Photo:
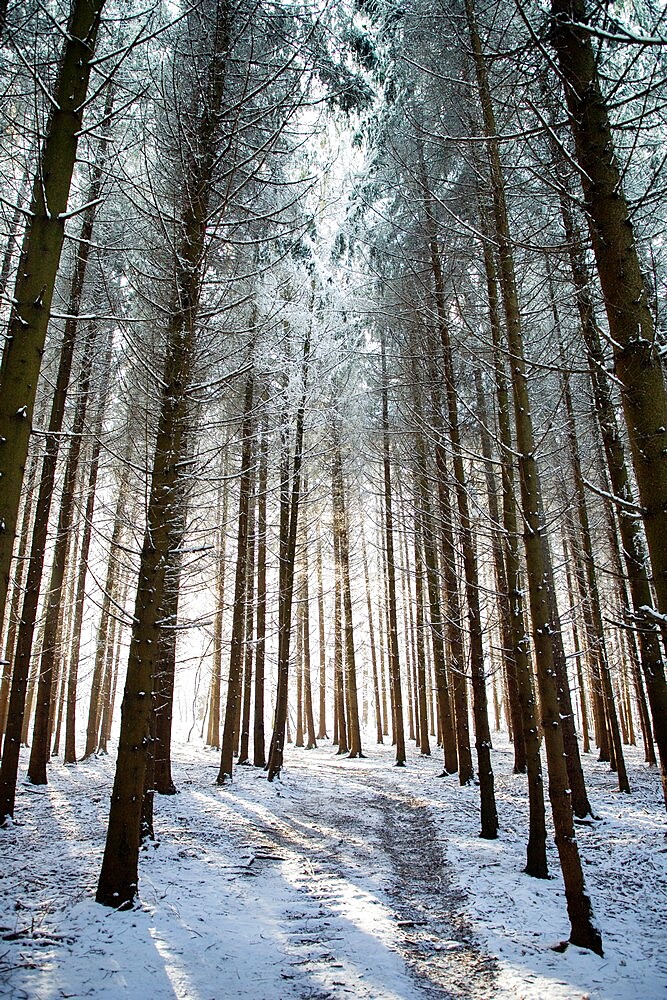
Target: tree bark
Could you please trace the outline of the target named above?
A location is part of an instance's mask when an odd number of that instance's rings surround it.
[[[0,473],[3,483],[0,505],[0,622],[4,615],[22,486],[32,423],[33,410],[52,299],[64,238],[68,200],[87,94],[90,72],[104,0],[74,0],[67,28],[44,141],[38,160],[12,304],[12,308],[0,370]],[[14,798],[11,773],[0,779],[0,816],[13,814]],[[19,712],[17,701],[25,688],[19,683],[13,711]]]
[[[381,390],[382,394],[383,462],[384,490],[384,526],[386,561],[388,612],[388,631],[387,638],[390,682],[392,697],[394,739],[396,747],[396,766],[404,766],[406,758],[404,728],[402,689],[401,685],[396,596],[393,510],[392,499],[391,464],[389,429],[388,388],[386,357],[386,345],[383,337],[381,342],[382,378]]]
[[[652,569],[659,613],[667,613],[667,393],[644,277],[641,270],[630,215],[614,147],[614,137],[600,83],[590,34],[586,30],[588,20],[585,0],[552,0],[550,38],[557,55],[583,188],[586,211],[613,345],[615,374],[619,382]]]
[[[496,228],[499,246],[500,275],[507,325],[508,344],[512,359],[511,369],[523,515],[525,524],[524,534],[531,613],[538,669],[538,681],[549,778],[549,793],[571,927],[570,942],[602,955],[602,937],[593,917],[592,905],[587,891],[575,834],[570,783],[566,761],[553,640],[555,600],[550,561],[547,557],[541,494],[529,396],[523,340],[502,170],[497,140],[497,132],[486,65],[476,24],[472,0],[464,0],[485,127]]]
[[[243,659],[245,647],[245,630],[248,560],[249,513],[253,474],[253,420],[254,376],[251,372],[246,382],[243,417],[241,432],[242,445],[239,490],[239,502],[235,583],[227,695],[222,740],[220,766],[217,781],[219,785],[232,778],[234,753],[236,748],[241,694]]]

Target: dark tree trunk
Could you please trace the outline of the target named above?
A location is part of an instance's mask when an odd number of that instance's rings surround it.
[[[586,0],[552,0],[550,39],[557,55],[580,171],[586,209],[614,353],[615,376],[619,382],[651,562],[659,613],[667,614],[667,396],[653,319],[635,242],[631,218],[614,149],[614,140],[605,99],[601,90],[591,37],[587,30]]]
[[[393,730],[396,749],[396,766],[404,766],[406,758],[404,730],[402,689],[401,685],[396,598],[396,570],[394,552],[394,535],[389,427],[388,394],[388,385],[386,359],[386,345],[382,338],[382,412],[383,446],[384,502],[384,525],[387,583],[388,613],[388,632],[387,636],[389,667],[394,726]]]
[[[306,397],[310,352],[310,333],[304,340],[303,350],[301,395],[296,416],[294,451],[290,490],[290,468],[288,432],[285,420],[282,427],[280,513],[280,539],[278,653],[278,685],[276,697],[276,711],[268,764],[268,780],[272,780],[279,775],[283,765],[283,755],[288,712],[288,687],[295,558],[299,507],[301,491],[301,475]]]
[[[549,793],[571,927],[570,942],[602,954],[602,937],[594,920],[591,902],[587,892],[574,828],[572,798],[562,723],[563,707],[559,701],[559,688],[553,638],[557,626],[554,620],[555,600],[551,567],[547,554],[538,470],[513,257],[505,198],[504,180],[497,140],[497,131],[485,61],[476,24],[472,0],[464,0],[485,127],[500,265],[500,276],[507,324],[508,344],[512,359],[511,373],[520,475],[522,508],[525,525],[524,538],[532,622],[538,669],[537,673],[549,778]]]
[[[34,179],[28,221],[23,242],[0,372],[0,470],[3,482],[0,504],[0,522],[4,527],[0,535],[0,622],[4,615],[22,486],[32,423],[33,410],[52,299],[63,243],[69,194],[86,101],[90,72],[104,0],[74,0],[66,33],[48,121]],[[0,778],[0,817],[13,814],[14,798],[13,783],[15,736],[12,732],[10,755],[5,775]],[[19,678],[12,708],[14,716],[20,715],[25,692],[23,664],[18,668]]]
[[[253,417],[254,377],[251,372],[246,383],[243,420],[241,430],[242,448],[239,493],[236,569],[227,695],[222,738],[220,767],[216,783],[221,784],[232,778],[234,753],[236,749],[241,696],[243,662],[245,647],[245,626],[248,564],[249,515],[253,473]]]

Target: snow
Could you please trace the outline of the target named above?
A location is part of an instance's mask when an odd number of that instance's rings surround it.
[[[550,849],[551,880],[534,880],[522,873],[527,817],[525,777],[511,774],[511,755],[504,735],[496,735],[493,754],[501,833],[496,842],[479,839],[477,788],[459,786],[455,777],[442,778],[440,754],[425,759],[411,754],[406,768],[394,768],[392,748],[369,745],[364,760],[340,759],[328,742],[313,752],[288,747],[282,779],[268,784],[263,771],[236,767],[234,783],[217,787],[218,754],[193,743],[174,746],[176,795],[155,798],[157,843],[141,853],[139,905],[131,912],[115,912],[94,903],[115,759],[113,755],[68,767],[54,761],[48,787],[19,785],[15,823],[0,832],[0,996],[35,1000],[68,997],[284,1000],[354,997],[363,1000],[415,1000],[435,997],[617,1000],[666,997],[665,910],[667,902],[667,847],[659,774],[643,764],[639,750],[627,752],[633,795],[615,793],[615,779],[606,766],[585,757],[589,791],[598,819],[577,828],[590,895],[603,933],[604,959],[571,945],[562,953],[552,949],[569,934],[562,886],[553,845]]]

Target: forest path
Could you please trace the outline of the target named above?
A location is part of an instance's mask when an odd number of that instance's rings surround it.
[[[365,921],[364,913],[379,906],[384,912],[385,925],[374,928],[379,939],[407,966],[415,996],[453,1000],[481,1000],[498,995],[494,960],[482,952],[464,915],[465,894],[457,888],[442,839],[426,802],[407,791],[407,771],[387,767],[387,757],[381,763],[332,756],[328,746],[323,752],[291,754],[288,769],[289,793],[283,796],[276,782],[276,809],[268,823],[254,825],[253,844],[266,856],[288,858],[295,850],[305,864],[296,884],[307,898],[319,901],[319,911],[314,915],[309,908],[288,914],[288,941],[296,967],[316,973],[318,981],[329,981],[324,993],[302,992],[300,996],[329,1000],[344,996],[379,998],[385,995],[374,981],[366,982],[363,974],[346,979],[345,947],[351,943],[330,918],[332,913],[347,914]],[[326,974],[330,968],[337,969],[333,977]]]
[[[140,856],[140,897],[134,910],[120,914],[94,903],[115,759],[105,756],[71,768],[53,761],[47,786],[19,785],[18,824],[1,832],[0,847],[5,859],[0,876],[0,996],[18,1000],[56,1000],[60,998],[119,1000],[479,1000],[509,995],[494,989],[494,964],[481,953],[464,918],[464,896],[457,890],[443,842],[427,804],[413,792],[414,770],[392,768],[391,747],[357,761],[337,756],[329,743],[312,752],[291,748],[281,780],[269,783],[262,769],[237,766],[233,783],[217,787],[218,754],[198,746],[183,743],[174,748],[174,775],[180,794],[155,799],[156,844]]]

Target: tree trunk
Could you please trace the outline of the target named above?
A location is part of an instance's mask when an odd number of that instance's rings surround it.
[[[518,692],[515,646],[502,538],[496,526],[501,523],[492,460],[491,439],[481,374],[477,368],[475,375],[477,406],[480,423],[481,449],[485,464],[485,479],[491,529],[491,537],[503,658],[508,696],[514,754],[514,773],[527,773],[526,745],[521,708]]]
[[[423,582],[425,573],[422,552],[422,548],[417,517],[415,517],[415,597],[416,619],[416,648],[417,690],[419,729],[419,743],[420,751],[423,756],[431,756],[428,726],[426,663],[425,659],[424,638],[425,631]]]
[[[218,158],[226,64],[229,54],[231,13],[225,0],[216,5],[214,32],[206,73],[205,99],[198,104],[191,137],[199,155],[186,160],[188,172],[183,178],[185,191],[178,238],[165,362],[160,390],[158,423],[144,539],[140,558],[139,577],[122,709],[118,754],[103,863],[95,899],[102,904],[115,907],[131,905],[137,891],[141,812],[147,753],[151,738],[152,693],[164,614],[166,573],[169,562],[172,524],[182,515],[183,497],[181,464],[185,454],[185,430],[189,415],[188,392],[192,380],[194,339],[202,279],[206,264],[206,231],[214,167]]]
[[[348,713],[347,718],[348,724],[349,754],[350,758],[363,757],[362,750],[358,703],[356,662],[355,657],[349,558],[349,531],[345,504],[341,449],[338,435],[334,432],[333,483],[334,544],[338,560],[338,572],[341,581],[342,599],[344,616],[345,672]]]
[[[278,653],[278,683],[274,729],[272,736],[268,767],[268,780],[272,780],[279,775],[283,765],[283,756],[288,707],[289,656],[291,635],[295,559],[299,506],[301,491],[301,474],[306,396],[310,354],[310,332],[305,337],[303,348],[301,395],[299,402],[296,419],[294,450],[290,495],[289,441],[285,421],[282,428],[280,511],[280,539]]]
[[[255,767],[266,767],[264,714],[265,688],[266,614],[267,593],[266,566],[267,558],[267,496],[268,474],[268,419],[266,409],[266,393],[263,397],[263,410],[260,422],[258,480],[257,579],[256,636],[255,659],[255,691],[253,737],[253,763]]]
[[[227,780],[231,780],[233,771],[233,758],[236,747],[240,706],[243,662],[245,646],[245,626],[248,564],[249,514],[253,474],[253,417],[254,377],[252,373],[247,377],[241,433],[242,446],[239,493],[239,503],[235,584],[227,695],[222,740],[220,767],[216,782],[221,785]]]
[[[444,630],[440,591],[440,583],[432,517],[427,479],[426,456],[422,435],[419,431],[415,436],[416,483],[418,500],[419,533],[422,542],[430,616],[430,626],[439,722],[442,735],[445,773],[453,774],[459,771],[461,783],[465,783],[464,774],[469,770],[467,781],[472,777],[471,761],[461,762],[461,743],[457,746],[456,732],[452,715],[444,642]]]
[[[396,746],[396,766],[404,766],[406,758],[398,637],[394,548],[394,537],[389,426],[388,395],[388,385],[386,359],[386,346],[383,338],[381,343],[382,359],[382,387],[383,466],[384,482],[384,525],[386,560],[388,608],[388,633],[387,637],[390,681],[392,698],[394,729],[394,738]]]
[[[63,244],[68,201],[99,23],[104,0],[74,0],[64,41],[59,69],[34,180],[28,219],[19,262],[10,318],[0,371],[0,473],[3,483],[0,507],[0,621],[3,620],[35,398],[54,288]],[[8,767],[0,781],[0,817],[14,814],[14,752],[19,747],[12,742]],[[13,708],[14,715],[20,714],[25,692],[24,670],[28,667],[23,662],[18,669],[19,675]]]
[[[538,679],[549,780],[549,793],[571,927],[570,942],[602,954],[602,938],[594,920],[591,902],[587,892],[575,834],[570,783],[566,761],[553,640],[555,600],[551,568],[546,551],[541,491],[539,480],[516,283],[497,133],[487,73],[471,0],[464,0],[486,132],[496,228],[499,245],[500,274],[507,324],[508,344],[512,359],[511,367],[522,504],[525,527],[524,537],[532,621],[538,669]]]
[[[591,37],[587,30],[586,0],[552,0],[550,40],[556,52],[570,119],[597,268],[604,297],[614,358],[615,375],[619,382],[650,557],[659,613],[667,613],[667,393],[645,282],[640,265],[620,170],[615,156],[613,134],[600,84]]]
[[[90,461],[86,494],[83,535],[80,549],[70,656],[69,674],[67,684],[67,703],[65,733],[65,748],[64,757],[65,763],[76,763],[76,710],[78,675],[85,594],[85,585],[92,534],[93,521],[104,415],[106,411],[110,374],[112,338],[109,337],[103,377],[103,384],[93,432],[93,447]]]
[[[255,646],[253,639],[255,625],[254,604],[255,557],[257,545],[257,538],[255,512],[255,493],[252,495],[248,521],[247,566],[246,578],[245,615],[244,669],[243,676],[243,696],[241,704],[240,740],[238,760],[239,764],[246,765],[250,764],[249,755],[251,700],[254,650]]]
[[[383,745],[382,718],[376,645],[371,593],[365,535],[362,521],[362,558],[364,573],[364,579],[371,659],[371,663],[376,727],[376,741],[378,745]]]
[[[101,695],[105,661],[108,652],[110,623],[112,619],[112,597],[117,587],[119,574],[119,562],[118,555],[123,532],[129,476],[129,464],[124,464],[121,479],[119,484],[104,587],[96,643],[95,660],[92,678],[84,755],[84,759],[90,757],[97,750],[102,708]],[[124,463],[128,458],[127,453],[124,458]]]
[[[319,652],[319,698],[317,739],[327,739],[326,712],[326,642],[324,604],[323,579],[321,544],[320,531],[318,522],[317,529],[317,587]]]

